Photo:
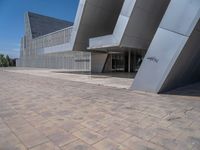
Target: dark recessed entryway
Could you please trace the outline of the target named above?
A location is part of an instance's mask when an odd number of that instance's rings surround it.
[[[140,66],[145,55],[146,51],[142,50],[128,50],[130,51],[118,52],[109,52],[106,62],[104,66],[103,72],[106,73],[113,72],[111,73],[119,72],[136,73],[138,70]]]

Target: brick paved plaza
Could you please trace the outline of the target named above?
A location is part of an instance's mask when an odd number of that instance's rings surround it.
[[[28,149],[33,150],[163,150],[167,149],[172,150],[200,150],[200,97],[190,96],[162,95],[157,95],[130,91],[126,89],[117,88],[80,82],[41,76],[36,76],[18,73],[13,73],[5,71],[0,71],[0,150],[24,150]]]

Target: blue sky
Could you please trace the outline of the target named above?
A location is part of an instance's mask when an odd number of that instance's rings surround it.
[[[0,53],[7,54],[12,57],[19,57],[20,44],[20,40],[24,33],[24,15],[27,11],[31,11],[37,13],[65,20],[74,21],[75,16],[79,0],[0,0]]]

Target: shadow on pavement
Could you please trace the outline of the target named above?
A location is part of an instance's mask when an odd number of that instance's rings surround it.
[[[177,89],[164,93],[165,94],[174,95],[189,96],[200,97],[200,82],[197,83],[183,87]]]
[[[84,72],[75,72],[61,71],[52,71],[55,73],[66,73],[77,74],[86,75],[90,75],[94,78],[107,78],[111,77],[124,78],[128,78],[133,79],[135,77],[136,73],[129,73],[119,72],[105,73],[98,73]]]

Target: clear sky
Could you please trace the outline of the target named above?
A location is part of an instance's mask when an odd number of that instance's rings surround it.
[[[75,16],[79,0],[0,0],[0,53],[7,54],[11,57],[19,57],[20,45],[20,40],[24,33],[24,14],[28,11],[29,11],[53,17],[70,21],[74,21]]]

